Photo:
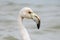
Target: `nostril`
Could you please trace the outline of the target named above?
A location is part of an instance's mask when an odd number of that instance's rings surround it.
[[[34,17],[39,18],[37,16]]]

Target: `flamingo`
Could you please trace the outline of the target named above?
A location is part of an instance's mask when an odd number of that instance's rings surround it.
[[[20,27],[20,32],[23,40],[31,40],[30,36],[29,36],[28,32],[24,26],[23,23],[23,19],[25,18],[34,20],[36,22],[38,30],[40,27],[40,17],[34,13],[32,9],[28,7],[25,7],[21,9],[18,16],[18,22],[20,23],[18,23]]]

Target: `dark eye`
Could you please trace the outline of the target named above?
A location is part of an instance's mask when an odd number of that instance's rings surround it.
[[[28,13],[31,14],[30,10]]]

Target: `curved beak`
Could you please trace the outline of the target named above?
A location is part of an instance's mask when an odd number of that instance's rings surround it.
[[[40,26],[40,20],[39,16],[38,16],[34,13],[32,13],[32,19],[37,23],[37,27],[39,30]]]

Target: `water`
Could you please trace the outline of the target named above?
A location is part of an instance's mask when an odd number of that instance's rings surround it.
[[[28,19],[24,19],[24,21],[23,22],[27,29],[30,35],[32,40],[60,40],[60,0],[0,0],[0,40],[21,40],[20,31],[18,30],[20,30],[18,25],[17,18],[18,15],[21,8],[28,6],[29,7],[33,9],[31,10],[35,10],[33,11],[37,13],[36,14],[40,16],[41,20],[41,28],[38,30],[36,27],[35,21],[34,23],[33,21]]]

